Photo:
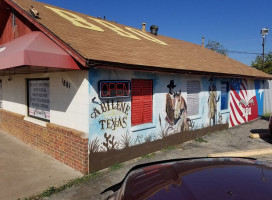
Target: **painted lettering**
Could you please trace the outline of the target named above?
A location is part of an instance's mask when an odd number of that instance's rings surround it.
[[[143,32],[140,30],[134,29],[129,27],[125,27],[126,29],[134,33],[134,34],[138,34],[137,35],[142,37],[150,41],[163,45],[167,45],[166,43],[153,37],[148,34]]]
[[[94,108],[92,114],[91,113],[91,118],[96,118],[103,113],[113,110],[117,110],[124,113],[124,114],[128,115],[128,111],[130,110],[130,106],[127,103],[120,101],[115,102],[113,98],[110,103],[109,101],[108,101],[100,103],[100,109],[102,110],[98,110],[98,108]]]
[[[250,107],[246,107],[245,110],[245,112],[243,114],[244,117],[250,115],[251,115],[251,108]]]
[[[113,130],[113,131],[120,127],[122,128],[126,128],[127,126],[127,117],[122,117],[118,116],[120,117],[116,117],[108,119],[103,119],[99,120],[99,124],[101,125],[101,130],[110,129],[108,130]]]
[[[111,129],[111,128],[114,123],[113,124],[113,119],[112,118],[108,120],[106,120],[107,128],[107,129]]]
[[[103,113],[106,112],[107,112],[107,108],[105,104],[106,103],[102,103],[100,104],[101,108],[101,109]]]
[[[104,130],[105,129],[104,125],[106,122],[106,120],[99,120],[99,124],[101,124],[101,130]]]
[[[127,118],[130,108],[129,104],[122,101],[117,101],[115,102],[113,98],[110,103],[110,101],[102,102],[98,108],[94,108],[92,113],[91,114],[91,118],[96,119],[101,115],[104,117],[101,119],[99,119],[99,123],[101,126],[101,130],[109,129],[114,131],[117,128],[126,128],[127,126]],[[126,115],[124,116],[120,116],[116,114],[113,115],[111,111],[108,115],[107,112],[114,110],[117,110]],[[112,117],[108,118],[106,118],[110,116]],[[103,116],[102,114],[103,112]]]
[[[118,101],[116,103],[117,105],[116,109],[120,111],[121,111],[120,106],[120,102]]]
[[[136,36],[138,36],[161,45],[167,45],[166,43],[150,35],[139,30],[128,27],[125,27],[125,30],[107,21],[90,17],[87,17],[90,19],[117,33],[118,35],[132,39],[138,40],[142,39]],[[47,8],[51,10],[60,16],[66,19],[72,23],[74,25],[79,27],[88,29],[101,32],[104,32],[104,30],[98,26],[95,25],[91,23],[85,19],[75,14],[68,11],[48,6],[44,6]],[[127,31],[126,30],[129,30],[130,32]],[[131,32],[135,34],[129,33]]]
[[[118,127],[121,126],[122,126],[121,116],[120,118],[119,116],[117,123]]]
[[[77,15],[67,11],[56,8],[51,7],[47,6],[44,6],[47,8],[51,10],[62,17],[70,21],[71,22],[76,26],[92,30],[103,32],[104,30],[101,28],[89,22]]]
[[[124,114],[125,112],[126,103],[125,102],[121,102],[121,110]]]
[[[110,29],[120,35],[126,37],[139,40],[141,39],[136,36],[128,32],[113,24],[104,20],[102,20],[94,18],[88,17],[89,19],[93,20],[102,25]]]
[[[123,117],[122,122],[123,120],[122,127],[122,128],[126,128],[127,126],[127,122],[126,124],[127,117]]]
[[[130,110],[130,106],[128,104],[126,108],[125,114],[128,115],[128,111]]]
[[[92,109],[94,110],[91,115],[91,118],[96,118],[101,114],[96,108]]]
[[[108,110],[110,110],[110,104],[108,100],[107,103]]]

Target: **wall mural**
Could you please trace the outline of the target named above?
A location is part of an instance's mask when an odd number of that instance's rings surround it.
[[[153,91],[160,87],[159,96],[152,101],[159,102],[160,110],[154,108],[153,119],[153,124],[149,125],[141,125],[141,132],[131,126],[131,97],[106,99],[99,98],[99,92],[96,88],[100,87],[92,87],[92,92],[97,96],[91,97],[90,116],[90,152],[108,152],[106,151],[121,149],[133,146],[147,142],[151,142],[174,134],[221,124],[227,123],[226,115],[223,116],[220,112],[220,103],[220,91],[217,91],[216,83],[213,78],[203,78],[204,88],[208,92],[199,95],[200,101],[200,106],[205,108],[198,118],[192,119],[187,113],[187,104],[186,99],[182,96],[182,90],[187,90],[179,79],[167,80],[163,82],[165,84],[154,85]],[[105,77],[97,77],[96,82],[97,83]],[[175,84],[176,80],[179,84]],[[185,95],[187,91],[183,91]]]
[[[129,135],[127,131],[128,125],[128,118],[129,112],[131,108],[129,103],[122,101],[118,99],[114,99],[98,102],[94,100],[97,98],[93,98],[92,101],[93,105],[92,110],[90,117],[94,125],[92,130],[96,130],[97,133],[100,133],[100,137],[98,136],[91,141],[90,146],[90,151],[94,152],[103,151],[107,151],[115,149],[118,149],[130,144],[131,142],[124,144],[123,145],[120,139],[120,134],[116,135],[121,128],[126,130],[125,136],[129,139]],[[123,142],[128,142],[128,139],[125,141]],[[119,135],[119,141],[117,140]]]
[[[229,125],[230,127],[238,125],[252,120],[257,118],[258,116],[259,115],[263,113],[262,109],[263,101],[263,86],[261,86],[261,82],[258,80],[252,81],[254,80],[239,79],[235,79],[231,81],[230,92],[230,106],[231,110],[230,115],[230,121]]]
[[[187,102],[187,81],[192,79],[181,78],[177,75],[173,76],[170,80],[168,76],[157,75],[145,73],[140,73],[139,79],[153,79],[153,112],[152,123],[143,124],[134,126],[131,125],[131,97],[114,97],[106,99],[99,97],[99,81],[109,77],[107,80],[130,80],[139,76],[130,72],[114,73],[109,70],[109,74],[105,76],[105,71],[93,70],[93,74],[91,78],[93,81],[90,85],[90,138],[89,147],[90,152],[106,152],[114,150],[119,150],[162,139],[175,134],[188,134],[188,131],[220,125],[229,124],[229,126],[234,126],[256,118],[261,112],[260,110],[263,99],[263,81],[250,81],[239,79],[228,79],[209,77],[204,77],[192,80],[199,81],[200,91],[196,97],[199,98],[199,110],[198,115],[188,116],[188,105],[193,106],[193,102]]]
[[[210,81],[209,90],[208,106],[209,110],[208,114],[209,122],[209,126],[214,125],[216,124],[217,108],[217,103],[220,99],[220,95],[217,96],[216,86],[213,82],[213,78],[210,78],[209,83]],[[219,114],[219,121],[220,119],[220,112]]]
[[[165,123],[164,127],[163,127],[160,115],[159,117],[160,125],[161,126],[161,130],[160,134],[162,138],[170,134],[176,133],[188,130],[189,129],[187,119],[187,107],[185,99],[183,98],[181,94],[181,90],[178,91],[180,92],[175,92],[174,89],[177,86],[174,84],[174,80],[171,80],[167,87],[169,91],[166,95],[166,99],[165,112],[166,114],[165,119]]]
[[[239,79],[230,79],[214,77],[199,77],[192,79],[179,75],[170,76],[152,73],[145,73],[125,71],[112,72],[111,70],[99,69],[92,69],[89,75],[90,84],[89,137],[89,145],[90,165],[94,171],[102,168],[100,166],[108,166],[114,163],[141,156],[166,147],[166,146],[184,142],[228,126],[234,126],[256,118],[262,113],[263,91],[263,81],[251,81]],[[121,80],[130,81],[133,79],[153,79],[153,109],[152,122],[138,125],[132,126],[131,121],[131,96],[127,97],[122,97],[112,96],[108,98],[100,98],[99,93],[99,84],[101,80],[111,81],[114,80]],[[195,108],[194,112],[187,112],[191,105]],[[193,82],[197,84],[187,84]]]
[[[98,122],[101,126],[100,125],[100,130],[110,129],[111,130],[115,130],[120,127],[122,128],[126,128],[127,126],[127,118],[129,110],[131,109],[129,104],[124,102],[112,99],[111,101],[101,102],[98,107],[94,107],[91,116],[92,119],[96,119],[99,118]],[[118,115],[112,115],[112,111],[120,111],[123,116]],[[102,118],[100,116],[103,114]]]
[[[258,115],[260,116],[264,114],[263,111],[264,113],[263,109],[264,110],[263,106],[264,104],[264,81],[262,80],[263,81],[259,80],[255,80],[254,83],[256,95],[256,97],[258,105]]]

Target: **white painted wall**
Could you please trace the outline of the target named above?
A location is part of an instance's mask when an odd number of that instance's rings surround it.
[[[59,72],[38,74],[18,75],[12,75],[10,81],[8,80],[9,76],[4,76],[0,77],[2,79],[3,101],[3,109],[23,115],[27,116],[27,79],[32,78],[49,78],[50,82],[50,122],[56,124],[81,131],[85,132],[88,137],[89,125],[89,94],[88,71],[67,71],[65,72]],[[70,84],[70,88],[63,86],[62,80],[68,81]]]
[[[272,111],[272,80],[266,80],[264,84],[264,114],[270,113],[271,115]]]
[[[27,110],[26,107],[26,94],[27,96],[26,89],[26,83],[25,79],[21,76],[11,76],[11,80],[9,82],[9,77],[7,76],[3,76],[5,77],[1,77],[2,81],[2,87],[3,109],[20,114],[25,115]]]

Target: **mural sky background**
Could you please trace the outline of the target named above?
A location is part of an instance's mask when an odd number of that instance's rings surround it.
[[[204,35],[205,41],[212,40],[220,42],[223,46],[231,51],[247,52],[252,53],[262,53],[262,38],[260,34],[261,28],[267,27],[272,29],[272,22],[271,18],[272,0],[231,0],[227,1],[209,0],[205,1],[197,0],[186,1],[174,0],[169,1],[141,0],[134,1],[122,0],[100,0],[102,1],[86,0],[77,1],[71,0],[39,0],[39,1],[71,10],[76,11],[96,17],[102,17],[106,16],[106,19],[137,28],[141,28],[141,22],[147,22],[147,29],[154,24],[159,26],[159,34],[179,39],[198,44],[201,44],[201,39]],[[228,56],[248,65],[255,59],[256,54],[245,54],[230,52]],[[272,51],[272,33],[268,33],[266,41],[265,52]]]

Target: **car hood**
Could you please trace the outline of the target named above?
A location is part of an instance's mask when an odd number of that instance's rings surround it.
[[[130,172],[123,183],[121,188],[112,195],[109,199],[131,200],[141,200],[145,199],[149,200],[170,199],[181,199],[200,200],[207,199],[211,200],[226,199],[240,199],[272,199],[272,170],[271,165],[262,163],[254,160],[235,158],[206,158],[204,159],[195,159],[180,161],[168,162],[147,166]]]

